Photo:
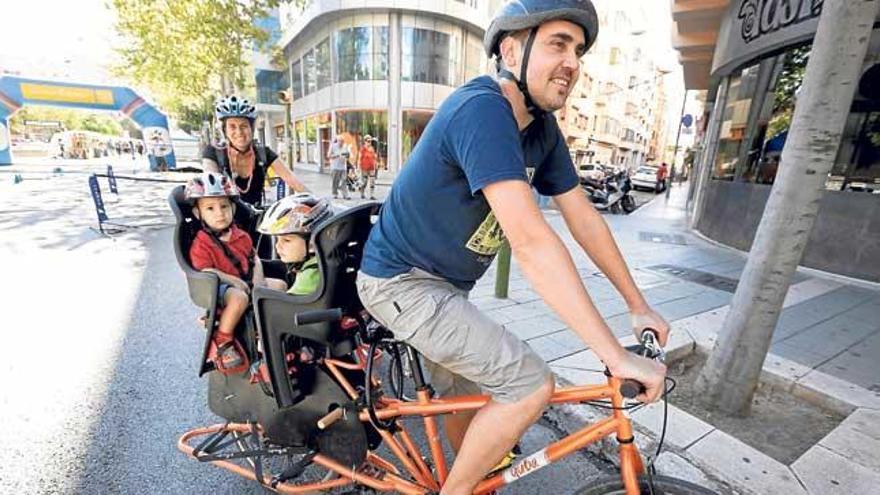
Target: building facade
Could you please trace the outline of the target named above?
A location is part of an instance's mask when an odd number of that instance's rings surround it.
[[[680,52],[688,88],[707,90],[707,114],[704,120],[702,152],[697,159],[698,174],[694,186],[693,226],[707,237],[744,251],[750,248],[779,167],[806,165],[780,161],[823,4],[822,0],[775,0],[673,1],[673,19],[678,26],[673,40]],[[801,264],[806,266],[876,282],[880,281],[880,162],[880,33],[876,23],[870,44],[837,157],[827,180],[822,205]]]
[[[258,108],[265,123],[265,141],[283,150],[287,145],[284,135],[284,109],[273,97],[277,90],[289,87],[294,98],[291,106],[293,162],[295,167],[322,171],[329,166],[326,156],[332,136],[339,134],[353,151],[353,162],[367,135],[375,140],[381,167],[393,176],[399,171],[440,103],[460,84],[486,71],[488,63],[482,48],[482,34],[500,0],[422,0],[417,3],[394,0],[313,0],[303,10],[283,5],[279,10],[280,37],[277,42],[286,71],[268,70],[257,73]]]
[[[634,169],[640,165],[662,160],[662,152],[667,143],[666,120],[668,95],[664,80],[669,69],[663,70],[655,62],[646,31],[648,17],[644,4],[636,1],[594,0],[600,24],[600,35],[582,62],[580,79],[565,108],[556,114],[577,164],[593,163]]]

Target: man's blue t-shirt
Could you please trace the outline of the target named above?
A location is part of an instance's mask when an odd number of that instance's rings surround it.
[[[389,278],[416,267],[443,278],[468,291],[487,269],[503,242],[503,233],[481,190],[492,183],[507,180],[528,181],[540,194],[552,196],[567,192],[578,185],[578,179],[566,145],[554,117],[550,114],[536,120],[520,133],[511,106],[502,94],[498,83],[486,75],[470,81],[452,93],[434,115],[395,182],[366,243],[361,270],[374,277]]]

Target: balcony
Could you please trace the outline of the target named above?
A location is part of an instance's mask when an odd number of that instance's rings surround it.
[[[729,0],[672,0],[672,17],[675,25],[672,36],[673,47],[678,50],[683,67],[686,89],[708,89],[712,61],[720,25],[729,5]]]

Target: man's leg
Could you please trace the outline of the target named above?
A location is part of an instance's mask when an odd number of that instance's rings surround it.
[[[539,388],[519,401],[511,403],[502,403],[492,400],[477,412],[467,431],[448,478],[442,489],[441,494],[471,494],[476,486],[504,455],[512,449],[528,427],[540,417],[554,391],[554,383],[551,377]]]
[[[478,384],[492,395],[493,399],[477,413],[468,428],[466,420],[453,420],[452,438],[460,436],[462,430],[466,430],[459,454],[442,493],[470,493],[475,486],[515,444],[524,431],[540,414],[553,392],[552,374],[544,361],[514,335],[489,318],[467,300],[466,294],[449,283],[418,270],[389,279],[378,279],[360,274],[358,280],[359,295],[367,310],[394,333],[396,337],[419,351],[426,360],[443,367],[452,374]]]
[[[338,197],[338,184],[339,174],[337,170],[331,170],[331,183],[332,193],[334,198]]]

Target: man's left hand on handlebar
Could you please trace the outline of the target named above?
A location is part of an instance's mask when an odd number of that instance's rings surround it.
[[[669,325],[663,317],[649,307],[643,309],[631,311],[631,316],[632,328],[637,340],[641,340],[641,334],[646,328],[650,328],[656,331],[660,346],[665,347],[667,342],[669,331]]]

